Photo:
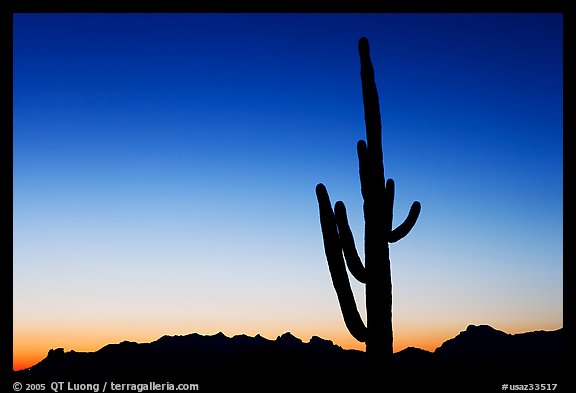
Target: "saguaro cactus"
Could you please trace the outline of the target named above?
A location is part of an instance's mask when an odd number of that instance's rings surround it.
[[[361,191],[364,201],[365,239],[365,256],[363,265],[356,249],[352,233],[349,226],[344,202],[337,201],[333,211],[326,187],[321,182],[316,187],[325,252],[334,286],[346,326],[354,338],[366,344],[367,362],[369,366],[387,366],[391,364],[393,349],[392,312],[392,285],[389,252],[389,243],[393,243],[405,237],[416,223],[422,205],[417,201],[413,203],[405,221],[396,228],[392,229],[394,194],[394,180],[388,179],[385,183],[382,147],[381,122],[378,94],[374,77],[374,72],[370,57],[369,44],[367,38],[361,38],[359,42],[359,51],[361,66],[361,75],[367,142],[360,140],[357,145]],[[354,277],[359,281],[366,284],[366,326],[360,316],[349,282],[346,265]]]

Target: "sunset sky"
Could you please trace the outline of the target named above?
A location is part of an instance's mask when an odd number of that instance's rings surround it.
[[[316,183],[324,182],[333,201],[344,200],[359,251],[363,255],[363,215],[355,143],[365,135],[357,42],[362,35],[369,39],[381,104],[386,177],[396,180],[395,225],[403,221],[413,200],[422,202],[421,216],[410,234],[390,248],[392,262],[394,351],[411,346],[432,350],[471,324],[487,324],[509,333],[562,328],[562,15],[552,14],[14,14],[14,231],[14,369],[28,367],[43,359],[51,348],[89,352],[123,340],[150,342],[162,336],[193,333],[260,334],[271,340],[288,331],[307,342],[314,334],[347,348],[365,349],[345,328],[325,258],[315,192]],[[350,276],[360,313],[365,318],[364,287]]]

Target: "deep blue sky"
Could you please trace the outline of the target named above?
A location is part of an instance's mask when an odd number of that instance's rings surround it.
[[[14,18],[14,304],[15,352],[36,339],[43,350],[57,345],[79,349],[81,340],[58,341],[60,335],[91,336],[96,319],[110,331],[91,337],[94,348],[116,339],[154,339],[161,335],[196,331],[274,335],[290,330],[302,338],[316,334],[350,346],[325,261],[314,187],[323,181],[332,199],[345,201],[358,246],[362,247],[363,225],[355,142],[365,137],[357,44],[362,35],[370,40],[381,105],[386,176],[396,180],[395,223],[403,220],[413,199],[422,202],[422,216],[409,236],[391,247],[394,293],[395,350],[409,345],[432,348],[472,323],[486,323],[510,332],[561,327],[562,323],[562,19],[560,14],[17,14]],[[356,285],[357,302],[363,310],[363,287]],[[29,329],[30,324],[44,325],[44,331]],[[46,336],[46,326],[58,333]]]

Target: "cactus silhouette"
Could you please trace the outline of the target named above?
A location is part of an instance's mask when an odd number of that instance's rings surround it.
[[[396,228],[392,229],[394,190],[394,180],[388,179],[385,183],[382,147],[382,132],[378,93],[376,87],[368,40],[364,37],[359,40],[359,51],[361,67],[361,75],[367,142],[360,140],[357,145],[357,149],[365,225],[365,256],[363,264],[357,252],[348,222],[345,205],[340,201],[336,202],[333,210],[326,188],[321,182],[316,188],[324,246],[331,276],[346,326],[355,339],[366,344],[367,363],[369,367],[389,366],[392,360],[393,348],[392,313],[392,287],[389,251],[389,243],[394,243],[407,235],[415,224],[420,213],[421,206],[418,201],[413,203],[405,221]],[[355,278],[366,285],[366,326],[360,316],[349,282],[346,265]]]

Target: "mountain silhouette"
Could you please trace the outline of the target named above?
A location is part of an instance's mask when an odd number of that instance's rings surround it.
[[[483,375],[499,381],[524,381],[536,379],[558,380],[564,367],[564,334],[563,329],[552,331],[538,331],[516,334],[509,334],[495,329],[487,325],[469,325],[465,331],[461,332],[455,337],[446,341],[434,351],[434,368],[439,369],[457,369],[459,374],[472,379]]]
[[[486,325],[475,326],[470,324],[466,330],[455,337],[444,342],[434,353],[439,359],[449,360],[465,358],[467,354],[475,354],[471,360],[478,361],[493,361],[492,358],[497,357],[501,360],[526,362],[549,358],[551,361],[561,356],[563,340],[562,329],[550,332],[538,331],[511,335]]]
[[[253,337],[245,335],[227,336],[220,332],[214,335],[191,334],[182,336],[164,336],[150,343],[123,342],[107,345],[95,352],[66,351],[62,348],[51,349],[46,358],[28,369],[14,372],[15,380],[110,380],[145,381],[157,379],[184,380],[188,383],[198,383],[204,391],[218,391],[224,387],[250,386],[253,391],[258,387],[270,389],[269,381],[287,381],[300,386],[303,382],[310,388],[361,388],[365,365],[365,351],[344,349],[331,341],[314,336],[306,343],[288,332],[272,340],[257,335]],[[455,337],[446,341],[433,352],[411,347],[393,354],[392,372],[385,373],[392,376],[396,385],[402,380],[402,386],[423,386],[453,378],[465,378],[481,384],[491,380],[496,384],[519,382],[536,379],[533,383],[559,383],[564,356],[563,329],[515,334],[509,334],[485,325],[471,325]]]

